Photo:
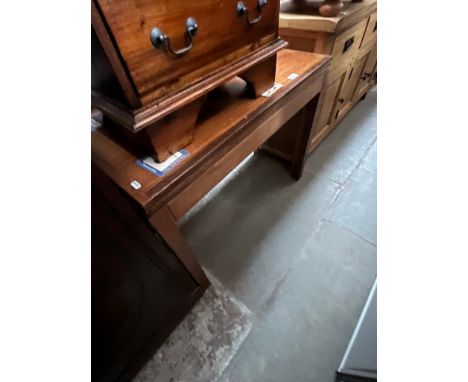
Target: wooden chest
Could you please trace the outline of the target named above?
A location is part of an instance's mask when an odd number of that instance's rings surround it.
[[[205,94],[238,74],[251,84],[257,96],[274,84],[276,52],[287,44],[278,37],[279,0],[200,0],[195,2],[183,0],[92,0],[92,103],[119,124],[135,133],[150,126],[149,140],[155,149],[157,159],[163,159],[189,142],[193,133],[192,129]],[[165,130],[161,124],[170,126],[172,133],[169,139],[162,134]],[[159,121],[177,111],[178,115],[163,122]]]

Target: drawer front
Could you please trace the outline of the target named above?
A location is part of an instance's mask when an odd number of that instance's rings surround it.
[[[371,43],[376,41],[377,35],[377,12],[374,12],[369,18],[369,19],[365,32],[362,42],[361,46],[364,47]]]
[[[235,0],[203,0],[195,1],[173,0],[95,0],[98,4],[139,94],[143,97],[151,93],[151,98],[157,98],[178,90],[194,82],[259,47],[267,44],[277,38],[279,10],[279,0],[243,0],[245,12],[239,11],[239,2]],[[150,37],[153,31],[153,42],[159,44],[159,49],[154,46]],[[190,49],[190,35],[195,29],[196,33],[191,37],[192,45]],[[258,10],[259,1],[263,4]],[[255,23],[249,25],[248,20]],[[194,20],[198,28],[194,28]],[[164,40],[161,35],[169,38]],[[155,33],[155,27],[160,31]],[[192,24],[187,22],[191,18]]]
[[[350,60],[355,56],[356,52],[359,48],[367,23],[367,19],[362,21],[346,31],[340,34],[336,39],[334,44],[332,53],[333,59],[332,66],[341,66],[346,62]]]

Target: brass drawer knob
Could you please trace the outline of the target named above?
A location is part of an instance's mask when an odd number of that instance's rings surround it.
[[[183,55],[192,49],[193,43],[193,37],[197,34],[198,26],[196,21],[193,17],[189,17],[186,21],[186,28],[185,37],[188,43],[187,46],[178,50],[174,50],[171,46],[170,37],[165,34],[158,28],[153,28],[150,34],[150,39],[153,46],[157,49],[163,49],[168,52],[178,57]]]
[[[256,18],[252,19],[249,18],[249,10],[241,0],[237,4],[237,13],[238,17],[246,16],[247,24],[251,25],[255,24],[261,20],[262,16],[262,8],[267,4],[267,0],[258,0],[257,7],[256,6],[257,14],[258,14]]]

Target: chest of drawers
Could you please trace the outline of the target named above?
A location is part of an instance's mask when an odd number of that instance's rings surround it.
[[[235,76],[241,76],[249,83],[257,96],[273,85],[277,51],[287,44],[278,37],[279,0],[202,0],[194,2],[185,0],[92,0],[92,103],[103,111],[118,124],[134,133],[149,127],[147,138],[155,150],[157,159],[162,160],[191,141],[193,127],[205,94]],[[169,138],[165,135],[168,129],[172,130]]]

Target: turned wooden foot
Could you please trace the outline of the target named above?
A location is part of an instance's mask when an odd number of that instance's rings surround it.
[[[154,149],[154,157],[156,161],[161,162],[165,160],[172,155],[192,142],[194,133],[195,124],[200,110],[207,96],[203,96],[162,119],[146,129],[146,133],[148,136]]]
[[[340,0],[325,0],[318,8],[319,12],[322,16],[329,17],[333,17],[339,14],[343,7],[343,2]]]
[[[255,96],[256,97],[260,96],[261,94],[269,89],[274,86],[275,82],[276,64],[276,54],[269,58],[259,63],[247,71],[241,74],[240,77],[245,80]]]

